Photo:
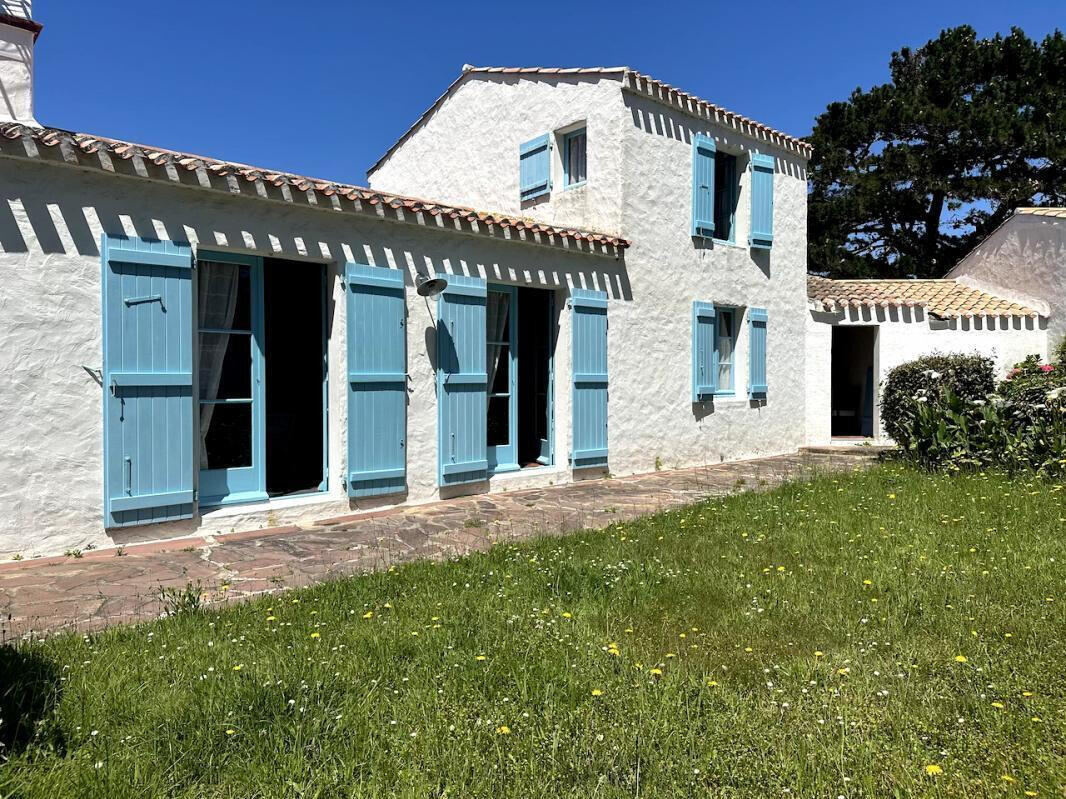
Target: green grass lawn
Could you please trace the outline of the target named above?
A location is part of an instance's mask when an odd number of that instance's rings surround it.
[[[1062,796],[1066,794],[1066,514],[1063,485],[991,475],[930,477],[893,464],[866,471],[725,499],[598,531],[516,545],[445,564],[425,563],[274,596],[224,610],[30,645],[5,654],[0,686],[8,692],[0,734],[10,758],[0,768],[0,796],[349,797],[707,797]],[[33,705],[21,728],[10,695]]]

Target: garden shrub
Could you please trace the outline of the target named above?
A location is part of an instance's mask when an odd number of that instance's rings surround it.
[[[995,391],[983,397],[965,396],[941,376],[922,373],[931,383],[920,387],[909,397],[900,400],[901,408],[896,420],[902,457],[930,470],[979,468],[993,466],[1013,472],[1032,469],[1048,476],[1066,475],[1066,368],[1040,363],[1038,356],[1031,356],[1011,370]]]
[[[1061,367],[1066,367],[1066,335],[1062,336],[1051,354],[1051,363]]]
[[[902,447],[906,447],[915,412],[919,404],[916,398],[938,396],[949,389],[963,401],[984,400],[995,388],[993,363],[991,359],[977,354],[946,354],[934,353],[900,365],[890,371],[883,385],[881,395],[881,418],[887,434]]]

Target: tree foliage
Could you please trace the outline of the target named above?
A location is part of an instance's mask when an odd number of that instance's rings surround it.
[[[809,168],[809,270],[834,276],[940,277],[1016,208],[1025,205],[1062,205],[1066,199],[1066,39],[1059,30],[1036,43],[1015,27],[1009,35],[980,40],[969,25],[949,29],[915,51],[905,47],[891,56],[889,82],[866,91],[857,88],[847,101],[831,103],[818,118],[810,140],[815,150]]]

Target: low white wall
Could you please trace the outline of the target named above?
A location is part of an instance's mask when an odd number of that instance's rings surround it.
[[[999,317],[991,319],[958,319],[945,322],[930,320],[922,309],[864,309],[839,312],[810,311],[806,323],[807,359],[806,379],[807,389],[806,430],[808,444],[823,445],[830,442],[831,382],[831,352],[833,326],[876,326],[878,330],[874,357],[876,382],[875,405],[880,403],[880,385],[895,366],[932,353],[977,353],[991,357],[995,363],[997,378],[1002,378],[1013,365],[1031,354],[1045,355],[1047,350],[1047,321],[1016,317]],[[883,428],[878,423],[878,437],[885,438]]]

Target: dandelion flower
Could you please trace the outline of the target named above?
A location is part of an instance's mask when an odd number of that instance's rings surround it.
[[[1037,716],[1033,716],[1031,719],[1032,722],[1037,723],[1042,723],[1043,721],[1041,717]]]
[[[594,689],[591,691],[591,695],[595,697],[598,697],[603,695],[603,691],[600,689]]]
[[[316,631],[316,632],[311,633],[310,636],[313,639],[317,639],[321,637],[320,633]]]
[[[372,618],[374,614],[373,611],[368,611],[362,615],[363,620],[364,619],[368,619]]]
[[[718,682],[714,680],[710,680],[707,684],[708,687],[716,687],[720,684]]]
[[[387,609],[391,609],[392,607],[391,603],[386,602],[383,606],[383,607]]]
[[[992,701],[990,706],[1000,709],[1004,708],[1004,704],[1000,702],[996,701]]]
[[[231,728],[225,731],[226,736],[227,735],[231,735],[235,734],[235,730]]]
[[[1030,790],[1025,790],[1023,794],[1030,797],[1034,797],[1039,795],[1038,792]]]
[[[657,668],[652,668],[649,673],[653,676],[662,676],[663,673],[661,669]]]
[[[276,619],[276,617],[272,615],[271,615],[266,618],[266,621],[275,621]]]
[[[1016,781],[1012,776],[1005,774],[1000,777],[1001,781],[1012,783]]]
[[[496,730],[497,734],[502,735],[508,735],[512,732],[509,727],[505,725],[500,725]]]
[[[824,656],[824,652],[820,651],[821,650],[816,650],[814,653],[814,657],[819,658]]]
[[[865,579],[864,581],[863,579],[863,584],[867,586],[872,586],[873,582],[869,579]]]
[[[968,658],[964,655],[960,654],[954,657],[955,662],[964,663],[968,662]]]
[[[850,674],[850,667],[843,667],[837,669],[836,674],[843,676]]]
[[[568,619],[572,618],[572,614],[567,611],[562,612],[562,617]]]
[[[232,667],[233,672],[234,671],[239,671],[243,669],[243,664],[237,664]]]
[[[476,661],[484,661],[488,658],[484,655],[477,655],[475,658]]]
[[[930,776],[934,776],[939,775],[943,773],[943,769],[939,765],[935,764],[929,764],[924,767],[925,773]]]
[[[747,653],[750,653],[754,650],[750,647],[745,647],[744,651]]]

